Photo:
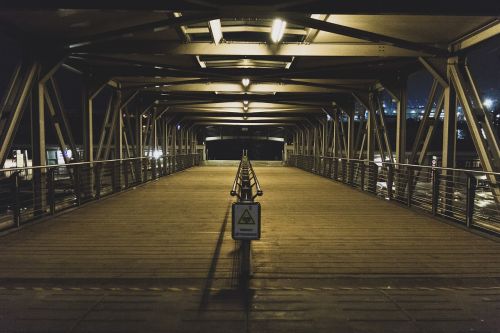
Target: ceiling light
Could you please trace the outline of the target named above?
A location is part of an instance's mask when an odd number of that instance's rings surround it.
[[[244,106],[243,109],[245,112],[248,111],[249,107],[248,109],[248,106]]]
[[[279,19],[275,19],[273,22],[271,34],[271,38],[274,43],[275,43],[279,42],[282,38],[284,34],[287,22],[283,20]]]
[[[248,119],[248,116],[244,115],[246,116],[243,116],[243,119],[246,120]]]
[[[243,103],[245,106],[249,104],[249,101],[248,100],[244,100]]]
[[[208,26],[211,33],[214,41],[216,45],[219,44],[223,37],[221,26],[221,22],[220,19],[216,19],[208,22]]]
[[[243,78],[242,81],[242,83],[244,87],[248,87],[250,83],[250,79],[248,78]]]

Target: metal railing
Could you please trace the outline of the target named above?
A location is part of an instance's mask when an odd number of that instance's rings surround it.
[[[197,154],[186,154],[151,158],[147,157],[75,163],[60,165],[19,168],[0,169],[0,230],[18,227],[25,223],[77,206],[138,185],[188,168],[199,164],[201,157]]]
[[[349,185],[364,191],[375,194],[383,199],[397,201],[407,206],[422,209],[435,215],[447,218],[470,227],[483,229],[500,236],[500,195],[499,189],[500,173],[492,173],[481,171],[384,162],[323,156],[292,155],[287,162],[289,166],[293,166]]]
[[[247,150],[244,150],[241,158],[233,185],[229,195],[237,197],[237,203],[253,203],[255,198],[264,195],[247,154]],[[251,240],[245,239],[240,241],[240,265],[239,269],[240,273],[240,282],[244,285],[248,287],[248,281],[252,274],[251,244]],[[234,220],[233,222],[233,229],[234,227]]]
[[[247,156],[245,150],[239,164],[238,169],[232,188],[230,192],[231,196],[236,196],[238,199],[238,201],[248,202],[248,201],[252,202],[257,196],[262,196],[263,192],[261,189],[260,184],[254,171],[250,161]],[[255,194],[253,194],[253,190],[255,187]]]

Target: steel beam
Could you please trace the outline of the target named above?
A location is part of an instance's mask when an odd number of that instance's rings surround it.
[[[466,50],[500,34],[500,20],[497,16],[497,18],[473,32],[451,43],[449,47],[449,52],[457,52]]]
[[[82,105],[83,133],[83,152],[81,160],[91,162],[94,160],[93,129],[93,102],[91,94],[88,87],[89,81],[87,77],[84,81],[82,92]]]
[[[433,55],[434,53],[423,50],[426,48],[418,46],[418,50],[407,49],[378,42],[372,43],[328,43],[308,44],[286,43],[275,44],[259,43],[242,43],[238,42],[217,44],[206,42],[193,42],[185,44],[165,41],[135,40],[128,40],[124,41],[114,41],[72,48],[73,54],[104,54],[108,55],[117,54],[121,55],[126,54],[184,55],[201,56],[256,56],[319,57],[324,56],[347,57],[416,57]]]
[[[56,115],[60,125],[63,137],[67,138],[70,148],[72,152],[73,159],[78,161],[80,159],[74,138],[69,121],[66,115],[65,109],[63,105],[62,100],[58,86],[54,77],[51,77],[47,83],[47,89],[51,89],[54,97],[54,104]]]
[[[447,55],[447,50],[405,40],[371,32],[337,24],[336,23],[319,20],[307,16],[297,15],[287,15],[285,17],[289,22],[311,28],[327,32],[364,40],[389,46],[393,46],[412,51],[415,51],[419,53],[426,53],[430,55]]]
[[[45,88],[44,83],[36,82],[32,91],[32,139],[32,161],[34,166],[43,166],[47,165],[46,152],[45,119]],[[45,212],[47,207],[46,188],[46,169],[41,168],[33,170],[33,195],[34,215],[43,215]],[[41,74],[41,69],[38,67],[37,79],[39,79]]]
[[[7,100],[5,105],[10,108],[10,113],[6,116],[7,120],[0,133],[0,142],[3,142],[0,146],[0,165],[3,166],[11,148],[13,140],[22,117],[23,112],[25,108],[25,104],[34,82],[40,66],[34,62],[27,64],[22,64],[22,67],[20,75],[16,77],[15,81],[11,82],[13,86],[9,85],[7,89],[12,89],[12,91],[8,92],[10,98]]]

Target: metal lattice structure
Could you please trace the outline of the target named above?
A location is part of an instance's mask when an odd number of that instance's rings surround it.
[[[6,160],[24,112],[31,112],[35,125],[33,129],[33,164],[42,166],[46,164],[45,130],[48,125],[54,128],[61,151],[69,151],[81,162],[151,156],[160,149],[164,155],[196,153],[198,140],[207,126],[251,126],[280,128],[291,138],[294,155],[321,156],[373,162],[377,151],[384,163],[423,165],[438,120],[443,115],[442,168],[454,168],[456,159],[457,106],[462,107],[474,145],[496,202],[500,199],[497,174],[500,169],[500,154],[497,134],[481,101],[481,94],[467,65],[467,53],[483,42],[500,35],[499,4],[487,3],[472,7],[457,3],[447,6],[428,1],[409,4],[384,1],[341,2],[337,1],[255,1],[251,2],[217,1],[144,1],[128,4],[116,1],[77,1],[67,4],[60,1],[49,0],[42,2],[18,1],[0,5],[0,29],[8,40],[21,50],[19,64],[14,69],[0,106],[0,166]],[[406,117],[409,75],[421,69],[428,71],[434,78],[423,117],[411,147],[407,147]],[[82,139],[76,140],[66,114],[55,73],[66,69],[82,76]],[[380,97],[383,92],[389,94],[397,102],[396,139],[391,142]],[[272,42],[270,35],[275,18],[287,21],[282,40]],[[105,88],[112,91],[105,110],[94,110],[94,101]],[[208,22],[219,19],[221,37],[217,37]],[[103,113],[103,124],[97,124],[94,119],[95,112]],[[41,189],[43,173],[35,173],[35,182]],[[361,104],[368,113],[356,112],[355,103]],[[398,194],[413,185],[396,186]],[[82,141],[82,154],[77,153],[77,141]],[[452,172],[443,169],[445,179]],[[454,187],[452,182],[445,181],[448,188]]]

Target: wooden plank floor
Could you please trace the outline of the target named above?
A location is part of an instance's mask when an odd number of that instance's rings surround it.
[[[232,198],[228,195],[236,168],[207,166],[194,168],[159,180],[120,195],[97,202],[12,234],[0,238],[0,279],[34,278],[115,279],[149,278],[181,279],[234,278],[237,243],[231,239],[230,224],[230,205]],[[276,167],[257,167],[256,171],[265,194],[261,199],[263,226],[262,240],[253,243],[254,278],[330,278],[350,276],[367,277],[500,277],[500,243],[437,221],[431,218],[294,168]]]

